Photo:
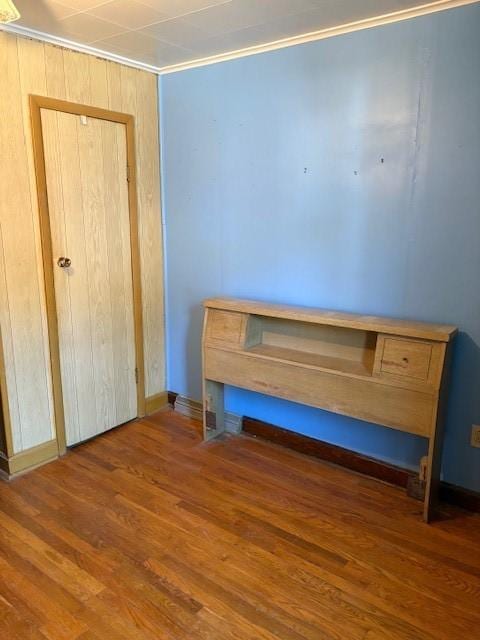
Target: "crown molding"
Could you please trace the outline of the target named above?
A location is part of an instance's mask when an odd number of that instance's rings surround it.
[[[478,3],[480,0],[437,0],[416,7],[378,16],[308,33],[286,38],[260,45],[250,47],[173,65],[163,67],[158,70],[160,75],[168,74],[217,63],[267,52],[337,36],[405,20],[437,12],[472,4]]]
[[[169,74],[249,56],[307,43],[406,20],[437,12],[456,8],[472,4],[477,4],[480,0],[436,0],[419,6],[357,21],[325,29],[319,30],[258,45],[163,67],[152,65],[128,58],[90,46],[11,23],[0,25],[0,30],[35,39],[80,52],[160,75]]]
[[[99,49],[89,45],[79,43],[46,33],[11,23],[0,25],[0,31],[4,31],[28,38],[42,41],[47,43],[112,61],[127,66],[159,74],[162,68],[128,58],[117,54]]]

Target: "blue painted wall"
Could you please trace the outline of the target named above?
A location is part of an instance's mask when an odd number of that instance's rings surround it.
[[[160,81],[164,208],[166,226],[168,343],[168,387],[192,398],[201,398],[200,344],[203,297],[227,295],[457,324],[461,330],[455,352],[443,470],[445,480],[480,491],[480,450],[469,447],[470,427],[480,419],[480,4],[248,58],[165,76]],[[405,466],[415,467],[426,449],[422,439],[317,410],[239,390],[228,389],[227,408],[237,413],[252,416]]]

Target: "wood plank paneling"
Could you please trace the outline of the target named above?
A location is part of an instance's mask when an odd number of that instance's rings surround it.
[[[90,70],[88,57],[80,53],[69,50],[63,50],[66,92],[66,98],[68,101],[86,104],[93,104],[97,106],[95,102],[91,100],[90,83]]]
[[[75,52],[2,32],[0,36],[0,141],[2,152],[0,159],[0,290],[0,321],[8,394],[8,404],[13,436],[13,449],[16,453],[50,440],[54,433],[49,354],[37,203],[27,94],[32,93],[128,112],[135,116],[136,131],[138,196],[144,327],[145,369],[147,396],[164,391],[164,340],[162,249],[159,189],[159,162],[156,76]],[[63,150],[66,142],[61,139],[60,144]]]
[[[11,426],[8,402],[2,402],[2,397],[7,398],[7,390],[4,363],[5,362],[1,332],[1,326],[0,328],[0,454],[4,454],[0,458],[0,468],[2,468],[2,458],[4,459],[13,454],[13,450],[11,438]],[[3,469],[5,469],[5,464],[3,464]]]
[[[5,275],[5,265],[1,221],[0,224],[0,342],[0,398],[2,406],[2,428],[4,432],[4,441],[5,445],[3,451],[6,456],[13,455],[14,451],[12,424],[20,424],[18,405],[18,398],[16,378],[15,361],[13,355],[13,337],[11,331],[7,286]]]
[[[91,96],[94,96],[95,106],[107,109],[109,108],[109,98],[107,72],[107,61],[90,56],[88,58],[89,67],[90,87]]]
[[[63,50],[56,46],[51,46],[45,45],[45,67],[46,85],[47,91],[46,95],[53,98],[60,99],[66,99],[66,86]]]
[[[17,405],[19,425],[13,423],[13,444],[15,453],[51,439],[52,427],[45,372],[48,368],[48,361],[44,348],[44,339],[42,325],[42,311],[39,286],[35,229],[33,217],[27,147],[30,142],[26,137],[22,108],[22,90],[20,78],[17,39],[2,33],[0,63],[0,147],[2,151],[0,163],[0,206],[8,313],[9,328],[12,338],[12,363],[6,362],[7,380],[10,389],[10,366],[14,364],[16,383],[16,396],[13,403]],[[39,55],[36,48],[32,56]]]
[[[36,270],[38,282],[38,289],[41,312],[40,316],[43,340],[43,352],[46,365],[44,371],[45,381],[48,397],[48,418],[50,426],[49,439],[56,437],[53,422],[53,394],[50,361],[48,357],[49,350],[48,327],[46,311],[46,298],[45,294],[39,216],[34,214],[38,209],[38,204],[33,153],[33,147],[31,143],[32,133],[29,103],[29,94],[45,94],[47,90],[46,85],[46,71],[45,48],[43,43],[20,38],[17,42],[22,105],[22,112],[26,151],[28,162],[29,192],[31,200],[32,220],[36,254]],[[43,438],[43,433],[36,438],[40,442]]]
[[[108,92],[108,108],[111,110],[121,112],[122,110],[122,92],[121,69],[120,65],[107,61],[107,68],[106,68]]]
[[[149,373],[146,382],[146,396],[152,396],[164,387],[164,364],[161,353],[164,342],[164,325],[161,319],[164,315],[163,300],[163,271],[161,226],[160,195],[158,140],[159,141],[157,101],[157,80],[154,75],[144,72],[137,72],[136,77],[137,111],[136,128],[138,141],[142,141],[137,147],[139,218],[140,246],[142,289],[152,293],[144,302],[144,319],[145,365]]]

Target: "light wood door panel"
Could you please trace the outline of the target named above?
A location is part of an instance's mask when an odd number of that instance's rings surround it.
[[[137,414],[137,399],[135,377],[135,341],[127,175],[126,132],[123,124],[46,109],[42,109],[42,125],[52,241],[54,278],[57,310],[62,384],[67,444],[72,445],[134,418]],[[71,267],[63,269],[56,264],[61,255],[71,259]]]

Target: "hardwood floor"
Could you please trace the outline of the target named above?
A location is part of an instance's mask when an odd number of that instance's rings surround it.
[[[460,640],[473,637],[480,626],[480,516],[449,508],[445,510],[444,519],[429,526],[420,521],[422,504],[406,497],[401,490],[247,436],[228,436],[204,445],[198,424],[168,410],[115,430],[70,451],[64,458],[7,483],[0,482],[0,639],[163,640]]]

